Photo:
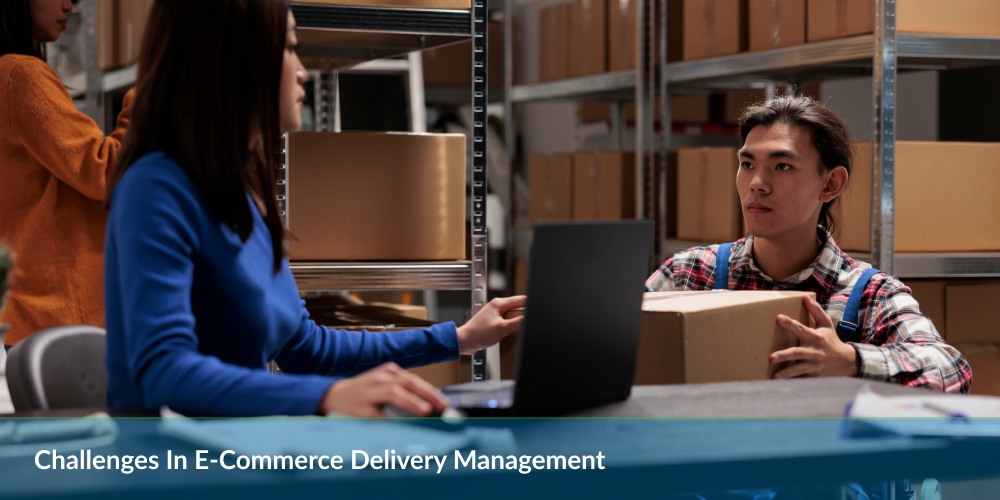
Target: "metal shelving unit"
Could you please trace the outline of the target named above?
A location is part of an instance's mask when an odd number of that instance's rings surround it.
[[[470,10],[457,10],[305,4],[292,3],[292,8],[298,27],[299,53],[306,67],[320,69],[314,90],[317,103],[314,118],[325,123],[316,130],[339,131],[338,114],[334,110],[337,71],[408,72],[411,80],[411,113],[414,123],[424,124],[422,76],[412,74],[421,71],[419,51],[471,39],[473,43],[473,86],[465,91],[465,102],[473,102],[472,161],[468,166],[473,189],[469,208],[471,260],[434,262],[352,263],[292,263],[290,267],[301,291],[388,290],[465,290],[470,292],[473,315],[485,305],[487,297],[486,183],[487,11],[485,0],[472,0]],[[107,94],[134,84],[138,73],[136,65],[109,72],[98,70],[89,63],[87,95],[80,107],[104,130],[109,108]],[[95,1],[83,0],[87,58],[93,58],[96,33]],[[277,187],[277,199],[282,216],[287,216],[287,165],[284,154],[288,145],[286,139]],[[484,350],[473,357],[473,380],[487,379],[486,354]],[[500,377],[497,365],[489,374]],[[497,351],[489,357],[499,359]]]
[[[874,33],[870,35],[711,59],[668,64],[665,58],[667,37],[666,0],[659,0],[661,7],[660,29],[661,33],[659,95],[667,96],[678,90],[715,88],[744,88],[750,84],[791,84],[857,76],[873,76],[872,92],[874,115],[873,143],[872,252],[851,254],[888,273],[905,278],[1000,277],[1000,253],[956,253],[896,254],[893,247],[894,225],[894,207],[896,79],[899,72],[922,70],[942,70],[1000,64],[1000,38],[897,34],[895,27],[896,0],[875,0]],[[661,261],[685,245],[693,242],[662,241]],[[661,111],[665,124],[670,122],[670,99],[661,99]],[[670,149],[670,133],[662,133],[659,142],[662,153]],[[666,186],[662,185],[661,210],[666,211]],[[666,157],[664,153],[660,171],[666,172]],[[664,226],[659,234],[667,234]]]
[[[518,104],[549,101],[612,102],[612,135],[617,149],[624,149],[625,143],[626,118],[624,110],[626,102],[635,102],[636,214],[637,219],[651,218],[654,212],[651,177],[654,167],[654,139],[652,105],[654,101],[656,68],[652,50],[653,36],[657,21],[652,15],[655,0],[636,0],[636,63],[634,69],[559,80],[515,85],[513,81],[513,22],[515,7],[515,0],[503,0],[504,36],[504,94],[505,142],[511,158],[511,172],[517,171],[513,164],[517,161],[514,148],[517,135],[515,115],[515,108]],[[507,245],[510,250],[507,264],[512,264],[516,240]],[[516,210],[512,203],[507,209],[510,222],[516,220]],[[510,193],[516,192],[515,176],[511,175]],[[516,231],[510,230],[511,237],[518,238]]]
[[[366,262],[293,262],[290,267],[301,291],[382,290],[470,290],[473,315],[485,305],[487,297],[486,178],[487,32],[487,9],[485,0],[472,0],[471,10],[454,10],[302,4],[291,4],[298,27],[299,53],[307,67],[321,69],[315,88],[317,130],[336,131],[340,129],[335,108],[338,98],[336,71],[352,69],[368,71],[409,72],[411,79],[411,113],[417,133],[423,125],[423,77],[412,73],[421,71],[419,51],[471,39],[473,43],[473,85],[466,92],[466,102],[472,101],[473,124],[469,170],[472,190],[469,211],[471,261],[370,263]],[[287,170],[292,167],[283,161],[276,192],[282,217],[295,217],[287,208]],[[486,350],[473,355],[473,380],[485,380],[487,376]],[[488,375],[500,377],[497,364]],[[387,60],[401,56],[408,56],[408,60]],[[489,357],[499,360],[498,351]]]

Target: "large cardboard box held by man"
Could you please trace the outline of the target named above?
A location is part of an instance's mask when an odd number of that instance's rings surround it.
[[[995,192],[1000,183],[1000,143],[965,143],[896,141],[895,149],[894,200],[895,204],[894,243],[896,252],[951,252],[1000,250],[1000,199]],[[836,239],[842,250],[868,252],[871,244],[871,173],[872,151],[870,142],[856,143],[856,155],[850,183],[840,202],[839,230]]]
[[[460,134],[363,133],[359,132],[332,133],[297,132],[289,135],[287,221],[290,233],[289,258],[298,261],[356,261],[456,260],[465,258],[466,184],[466,138]]]
[[[636,385],[656,384],[703,383],[769,379],[786,366],[770,364],[769,357],[771,353],[798,345],[798,340],[794,335],[777,324],[777,315],[783,314],[810,326],[811,318],[803,303],[803,297],[812,293],[765,291],[713,291],[709,292],[658,292],[645,294],[643,302],[643,316],[635,378]]]

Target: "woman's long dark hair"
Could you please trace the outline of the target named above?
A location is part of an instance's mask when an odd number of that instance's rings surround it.
[[[155,0],[139,59],[139,73],[131,122],[117,162],[109,172],[107,200],[110,205],[116,185],[131,166],[148,152],[163,151],[181,166],[195,183],[212,217],[235,230],[245,242],[253,230],[253,208],[246,198],[249,191],[260,205],[273,244],[275,274],[282,267],[285,234],[275,199],[277,143],[280,136],[279,93],[289,9],[288,0]]]
[[[30,0],[1,0],[0,5],[0,56],[11,54],[17,54],[37,57],[45,61],[45,44],[34,44],[32,34],[33,24],[30,5]]]
[[[812,145],[819,153],[822,169],[827,170],[843,165],[851,178],[854,153],[852,140],[847,125],[834,113],[814,99],[807,97],[782,96],[772,100],[752,105],[744,110],[739,121],[739,134],[741,146],[745,145],[746,139],[752,129],[758,126],[768,127],[776,123],[782,123],[803,128],[810,131]],[[830,210],[839,202],[840,196],[822,205],[818,223],[832,234],[837,230],[837,222]]]

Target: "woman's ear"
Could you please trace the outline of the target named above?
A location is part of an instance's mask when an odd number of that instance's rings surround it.
[[[842,166],[838,166],[825,172],[826,182],[820,198],[824,204],[833,200],[843,192],[847,185],[849,178],[849,174],[846,168]]]

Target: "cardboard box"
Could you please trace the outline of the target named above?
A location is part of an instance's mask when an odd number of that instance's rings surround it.
[[[570,5],[569,56],[569,77],[576,77],[603,73],[607,71],[607,0],[577,0]]]
[[[898,32],[928,34],[1000,37],[1000,3],[995,0],[897,0]]]
[[[929,279],[908,279],[903,283],[911,289],[913,297],[918,301],[921,313],[932,321],[939,334],[950,344],[967,343],[979,343],[1000,344],[1000,329],[993,324],[992,312],[996,309],[1000,287],[1000,280],[966,278],[962,279],[937,280]]]
[[[413,368],[406,370],[419,376],[434,386],[439,388],[454,384],[461,383],[460,368],[460,362],[456,360]]]
[[[529,160],[529,186],[531,190],[530,219],[532,225],[541,220],[565,220],[572,219],[573,199],[573,168],[571,155],[552,155],[550,156],[532,156]]]
[[[622,71],[635,68],[637,59],[636,48],[636,0],[607,0],[608,11],[607,16],[608,29],[607,33],[608,45],[608,64],[610,72]]]
[[[304,3],[355,6],[399,7],[404,8],[439,9],[455,9],[466,10],[471,9],[471,0],[296,0],[296,3]]]
[[[736,148],[683,148],[678,150],[677,173],[677,238],[684,240],[707,242],[732,242],[740,238],[742,233],[742,210],[736,186],[738,162]]]
[[[119,49],[119,63],[124,67],[138,62],[147,25],[153,5],[153,0],[124,0],[120,2]]]
[[[895,149],[895,228],[894,243],[896,252],[951,252],[1000,250],[1000,198],[995,195],[996,186],[1000,185],[1000,143],[958,143],[897,141]],[[857,143],[854,170],[848,187],[840,203],[838,220],[840,227],[836,240],[843,250],[869,252],[871,244],[871,142]]]
[[[804,44],[806,40],[806,0],[749,0],[749,51],[761,51]]]
[[[527,290],[527,284],[529,268],[529,264],[526,262],[516,262],[515,267],[514,295],[525,295]]]
[[[672,122],[683,124],[710,124],[710,95],[692,95],[690,96],[678,96],[672,98]],[[608,122],[612,121],[612,104],[597,102],[581,102],[579,106],[579,123]],[[624,109],[626,123],[634,123],[636,119],[635,105],[633,101],[625,104]],[[652,104],[653,118],[656,123],[661,120],[660,100],[658,100]]]
[[[289,135],[287,221],[290,234],[289,259],[301,261],[353,261],[458,260],[466,257],[466,138],[460,134],[355,133],[297,132]]]
[[[614,72],[632,69],[636,67],[637,60],[636,43],[637,39],[636,28],[636,0],[607,0],[607,21],[608,71]],[[668,0],[671,15],[670,20],[668,56],[668,62],[681,61],[683,48],[683,22],[681,18],[682,6],[682,0]],[[654,38],[652,58],[657,66],[659,63],[659,46],[660,34],[657,29],[653,34]],[[659,15],[659,3],[654,2],[654,17]]]
[[[500,343],[500,354],[501,376],[501,380],[511,380],[515,378],[515,373],[517,350],[519,332],[514,332],[503,339]],[[524,316],[525,308],[517,308],[509,311],[504,315],[504,319],[511,319]]]
[[[777,314],[784,314],[805,324],[811,324],[811,318],[803,303],[803,297],[812,293],[756,291],[724,291],[720,292],[662,292],[646,293],[643,302],[643,316],[635,378],[635,385],[721,382],[769,379],[785,366],[770,364],[770,353],[798,345],[798,341],[794,334],[777,325]]]
[[[422,57],[425,86],[472,86],[472,44],[470,40],[429,50],[422,52]],[[488,85],[491,89],[501,87],[503,83],[503,23],[492,21],[488,25],[488,42],[487,51],[488,65],[487,69],[488,77]]]
[[[747,0],[683,0],[683,17],[684,23],[683,60],[687,61],[735,54],[746,51],[748,46],[747,25]]]
[[[952,344],[1000,344],[1000,325],[996,320],[996,314],[1000,309],[1000,282],[994,282],[971,285],[950,285],[946,287],[946,310],[945,314],[946,330],[948,334],[948,342]]]
[[[994,345],[957,345],[956,347],[970,365],[972,372],[971,394],[977,395],[1000,396],[1000,346]]]
[[[1000,3],[993,0],[899,0],[896,7],[897,33],[907,33],[995,37],[1000,36]],[[873,0],[808,0],[808,41],[812,42],[868,34],[872,33],[874,20]]]
[[[922,314],[931,320],[939,334],[947,340],[946,333],[946,306],[945,291],[949,280],[926,280],[908,279],[903,283],[910,288],[913,296],[917,301]]]
[[[573,160],[573,218],[579,220],[616,220],[633,218],[635,214],[635,153],[615,151],[575,153]]]
[[[564,79],[569,76],[569,44],[570,4],[563,4],[541,10],[539,20],[539,81],[547,81]]]
[[[118,50],[120,33],[118,29],[120,12],[118,0],[97,0],[94,2],[95,8],[95,65],[97,69],[107,70],[120,67]]]
[[[874,5],[873,0],[808,0],[807,9],[807,42],[814,42],[873,33],[874,17]],[[897,18],[901,5],[906,1],[899,1],[897,5]]]

